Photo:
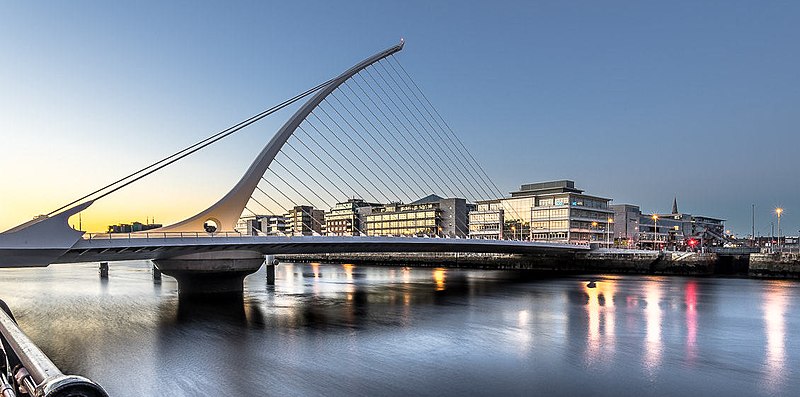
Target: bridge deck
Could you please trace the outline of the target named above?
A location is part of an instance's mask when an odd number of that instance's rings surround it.
[[[193,253],[230,250],[252,250],[265,254],[342,253],[357,252],[361,253],[402,252],[453,252],[530,254],[531,253],[564,253],[588,250],[588,246],[566,244],[503,240],[492,240],[406,237],[377,237],[357,236],[353,237],[323,236],[300,236],[286,237],[264,236],[233,236],[210,237],[200,234],[195,237],[162,237],[102,238],[82,239],[53,263],[66,263],[104,261],[158,259]]]

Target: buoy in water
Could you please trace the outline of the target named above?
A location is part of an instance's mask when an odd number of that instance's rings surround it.
[[[596,286],[597,286],[595,281],[593,280],[591,281],[587,284],[587,288],[596,288]]]

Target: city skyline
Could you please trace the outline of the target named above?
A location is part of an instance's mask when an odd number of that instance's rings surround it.
[[[356,6],[326,7],[339,22],[291,5],[276,5],[260,10],[268,24],[253,15],[237,25],[226,24],[243,18],[244,10],[225,12],[202,6],[173,26],[173,17],[184,10],[174,5],[157,10],[80,4],[47,6],[2,5],[4,15],[14,15],[0,29],[0,41],[16,62],[0,66],[0,81],[15,95],[3,95],[0,140],[5,148],[1,162],[4,191],[0,200],[0,229],[5,230],[56,207],[341,72],[354,61],[406,37],[409,47],[400,58],[505,194],[520,184],[566,178],[618,203],[637,204],[646,212],[667,213],[675,195],[685,210],[726,219],[729,228],[741,236],[750,233],[751,203],[756,205],[756,234],[767,235],[777,206],[785,208],[782,221],[783,235],[797,233],[800,189],[791,184],[793,148],[800,146],[792,104],[796,102],[797,54],[790,50],[798,31],[791,23],[797,6],[745,5],[724,10],[684,3],[668,9],[635,5],[611,10],[537,4],[512,13],[489,7],[455,8],[442,5],[395,7],[361,4],[375,23],[350,14]],[[285,111],[248,130],[96,204],[82,216],[85,229],[102,230],[109,224],[153,217],[168,225],[204,208],[228,190],[289,114]],[[285,33],[291,18],[307,16],[317,23],[297,35]],[[231,27],[219,34],[207,30],[205,22],[212,17]],[[598,29],[596,38],[570,31],[579,22]],[[680,17],[680,29],[655,21],[665,13]],[[137,18],[150,18],[147,30],[137,25]],[[332,31],[348,20],[352,30]],[[740,19],[756,10],[761,19]],[[261,42],[265,51],[245,51]]]

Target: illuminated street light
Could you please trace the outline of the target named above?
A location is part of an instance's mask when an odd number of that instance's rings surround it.
[[[657,221],[659,218],[657,214],[653,214],[652,217],[652,218],[654,221],[654,249],[656,249],[658,243],[657,240]]]
[[[614,222],[614,219],[612,218],[608,218],[607,221],[607,245],[610,249],[611,245],[611,226]]]
[[[778,239],[779,252],[783,253],[782,252],[781,235],[781,229],[780,225],[781,217],[783,210],[783,209],[779,207],[775,209],[776,216],[777,216]]]

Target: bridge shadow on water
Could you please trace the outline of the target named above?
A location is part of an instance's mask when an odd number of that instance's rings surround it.
[[[243,296],[181,297],[161,302],[160,322],[162,330],[202,327],[218,329],[264,329],[281,330],[304,329],[316,330],[335,329],[361,329],[397,325],[408,325],[412,320],[409,307],[464,306],[468,298],[501,293],[514,285],[528,283],[550,277],[527,271],[490,271],[436,268],[424,269],[414,268],[357,266],[341,270],[341,265],[325,265],[313,268],[307,264],[285,264],[275,286],[267,286],[262,274],[256,273],[246,282],[248,287]]]

